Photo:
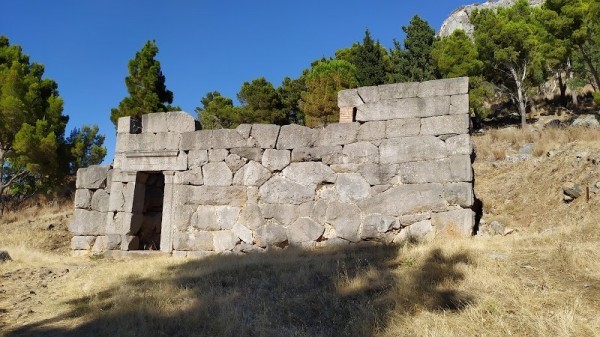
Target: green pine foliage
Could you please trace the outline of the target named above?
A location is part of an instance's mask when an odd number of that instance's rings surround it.
[[[264,77],[260,77],[249,82],[244,82],[237,97],[241,105],[239,117],[239,122],[247,124],[257,123],[270,124],[285,124],[285,117],[279,95],[271,82],[267,81]]]
[[[371,37],[370,33],[367,28],[362,44],[359,44],[352,58],[356,69],[356,76],[359,86],[371,86],[383,84],[386,80],[386,72],[385,59],[386,53],[385,49],[381,47],[379,41],[375,42]]]
[[[406,37],[403,42],[404,49],[397,40],[394,40],[394,49],[391,50],[390,56],[392,67],[392,72],[389,77],[389,81],[393,83],[404,82],[417,82],[431,80],[436,78],[434,66],[431,59],[431,54],[435,37],[435,30],[424,20],[416,15],[410,21],[409,26],[403,26],[402,29],[405,33]]]
[[[201,100],[202,107],[198,107],[194,110],[198,113],[198,118],[203,129],[210,129],[233,128],[237,127],[240,124],[239,119],[239,111],[234,107],[232,99],[222,96],[220,92],[216,91],[207,93]]]
[[[101,164],[107,152],[107,148],[103,146],[105,138],[105,136],[99,133],[99,127],[96,125],[85,125],[80,128],[75,128],[67,139],[67,143],[69,147],[71,158],[70,170],[71,174],[75,174],[79,168]]]

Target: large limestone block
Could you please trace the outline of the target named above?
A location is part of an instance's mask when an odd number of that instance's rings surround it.
[[[358,131],[360,124],[358,123],[337,123],[328,125],[323,129],[319,130],[317,138],[315,142],[315,146],[327,146],[344,145],[349,144],[355,142],[357,137]]]
[[[213,234],[210,232],[205,232],[185,233],[177,232],[174,236],[173,245],[173,249],[179,251],[213,251],[214,247]]]
[[[282,171],[284,177],[298,184],[306,186],[311,186],[325,182],[330,183],[334,183],[336,178],[335,174],[330,167],[320,162],[303,162],[299,163],[292,163]]]
[[[254,204],[249,204],[242,209],[239,215],[237,222],[238,223],[252,230],[255,230],[263,226],[265,222],[261,209],[258,205]]]
[[[92,195],[91,191],[87,189],[78,189],[75,194],[74,201],[75,208],[88,209],[91,207],[91,203]]]
[[[417,97],[419,88],[419,82],[410,82],[408,83],[401,83],[382,85],[378,86],[379,96],[381,100],[399,99],[408,98],[412,98]]]
[[[231,171],[234,174],[247,163],[248,160],[245,158],[243,158],[236,154],[229,154],[226,159],[225,157],[225,162]]]
[[[366,87],[361,87],[357,88],[358,94],[364,103],[368,103],[378,101],[380,100],[379,90],[379,86],[364,86]]]
[[[275,219],[279,223],[285,226],[289,226],[291,224],[300,217],[305,217],[312,213],[313,206],[313,202],[307,202],[299,205],[285,204],[259,204],[262,214],[265,219]]]
[[[213,130],[201,130],[199,131],[183,133],[181,135],[181,150],[187,151],[190,150],[207,150],[212,148],[212,136]]]
[[[451,100],[450,102],[451,104],[449,114],[453,115],[456,114],[469,114],[470,112],[469,98],[469,94],[460,94],[462,95],[457,95],[451,96]]]
[[[392,180],[397,174],[398,168],[398,164],[384,164],[368,163],[364,163],[357,169],[361,174],[370,185],[382,185],[389,184]]]
[[[469,89],[469,81],[468,77],[461,77],[459,78],[445,79],[428,81],[420,83],[419,86],[418,97],[430,97],[439,96],[454,95],[467,94]]]
[[[358,107],[356,116],[356,120],[360,122],[388,120],[406,118],[425,117],[447,115],[450,108],[450,96],[441,96],[443,97],[412,98],[378,101],[379,102],[368,103]]]
[[[303,148],[296,148],[292,151],[291,162],[321,161],[325,164],[339,164],[343,162],[342,146],[339,145],[335,146],[323,146]]]
[[[338,108],[351,107],[357,107],[365,103],[360,96],[357,89],[349,89],[347,90],[343,90],[338,92]]]
[[[199,186],[183,185],[177,187],[175,199],[184,204],[209,205],[225,205],[239,207],[246,205],[247,197],[246,188],[241,186],[228,186],[224,187],[220,186]]]
[[[209,163],[203,166],[202,169],[204,180],[204,184],[208,186],[230,186],[232,183],[233,176],[231,171],[227,165],[223,162],[215,162],[213,163]]]
[[[281,171],[290,164],[290,150],[284,150],[266,149],[263,155],[262,160],[262,165],[268,169],[272,171]]]
[[[228,251],[232,251],[238,242],[239,240],[237,236],[230,230],[226,230],[222,231],[217,231],[213,233],[213,240],[214,248],[215,252],[220,253],[226,252]]]
[[[100,189],[95,191],[92,197],[91,204],[91,208],[96,211],[103,212],[107,212],[109,208],[109,199],[110,195],[104,189]]]
[[[418,118],[406,118],[402,119],[395,119],[386,121],[385,136],[387,138],[393,138],[402,137],[415,136],[419,135],[421,128],[421,120]]]
[[[469,132],[470,118],[468,114],[462,114],[458,115],[439,116],[426,118],[421,119],[421,135],[434,135],[457,134],[465,134]]]
[[[236,223],[238,219],[241,209],[240,207],[220,206],[216,206],[215,209],[219,228],[224,230],[228,229],[232,229]]]
[[[433,228],[431,220],[423,220],[412,224],[407,227],[403,228],[401,232],[394,238],[394,242],[403,242],[409,240],[425,240],[433,234]]]
[[[172,112],[165,112],[166,118],[167,131],[170,132],[182,133],[187,132],[192,132],[196,130],[196,122],[193,116],[185,112],[181,111],[174,111]]]
[[[335,230],[337,237],[353,242],[357,242],[360,241],[360,233],[359,233],[361,222],[361,211],[355,204],[351,204],[338,202],[331,202],[327,208],[326,217],[327,221]]]
[[[174,183],[176,184],[189,185],[193,185],[198,186],[203,185],[203,177],[202,170],[199,166],[195,168],[181,172],[176,172],[174,176]]]
[[[168,132],[166,117],[166,113],[151,113],[142,115],[142,133],[161,133]]]
[[[125,134],[138,133],[141,128],[141,122],[138,118],[131,116],[125,116],[127,117],[122,117],[118,119],[117,128],[117,133],[121,134]]]
[[[418,137],[407,137],[387,139],[383,141],[379,148],[380,152],[380,163],[388,164],[439,159],[443,159],[448,155],[445,142],[433,136],[420,136]]]
[[[451,137],[445,140],[447,151],[450,156],[457,155],[471,155],[473,151],[473,145],[471,137],[468,133],[455,136]]]
[[[80,168],[77,173],[76,186],[77,189],[100,189],[105,187],[108,173],[110,166],[93,165],[86,168]]]
[[[261,247],[279,246],[288,240],[285,228],[280,225],[272,223],[268,223],[256,231],[256,244]]]
[[[338,174],[338,176],[335,184],[335,188],[339,197],[340,201],[348,203],[352,203],[357,201],[366,199],[369,195],[370,189],[370,185],[366,181],[360,174],[350,173],[346,173],[344,174]]]
[[[69,231],[74,235],[82,236],[101,235],[105,235],[106,223],[106,214],[96,211],[91,211],[80,209],[75,209],[74,212],[72,221],[69,227]]]
[[[253,124],[252,127],[251,135],[257,142],[259,147],[265,149],[270,149],[275,148],[277,140],[280,130],[280,126],[276,125],[264,124]]]
[[[344,157],[343,162],[347,164],[378,163],[379,161],[379,151],[378,147],[369,142],[356,142],[358,143],[349,144],[343,147],[343,153]]]
[[[290,125],[286,125],[281,127],[277,142],[276,149],[291,149],[298,148],[309,147],[313,146],[316,137],[318,133],[316,130],[306,127],[294,124]]]
[[[208,161],[211,162],[219,162],[224,161],[229,154],[229,151],[226,149],[211,149],[209,150],[208,151]]]
[[[261,161],[264,150],[260,148],[244,147],[242,148],[233,148],[229,151],[233,154],[239,155],[241,158],[245,158],[245,159],[254,161],[259,162]]]
[[[437,213],[433,213],[431,217],[432,225],[435,226],[437,232],[451,235],[458,234],[467,237],[472,235],[473,230],[475,223],[475,213],[470,209],[460,209],[446,212]]]
[[[385,233],[393,229],[398,227],[398,222],[397,218],[388,215],[378,214],[370,214],[365,217],[361,230],[361,238],[364,239],[379,238]]]
[[[139,151],[146,152],[166,150],[179,150],[179,147],[181,139],[181,135],[177,133],[159,132],[161,133],[124,134],[118,135],[117,141],[119,144],[117,152],[132,152]]]
[[[470,157],[466,155],[461,155],[443,159],[430,161],[410,162],[399,164],[398,174],[400,175],[403,183],[410,184],[448,182],[468,182],[473,180],[473,174]]]
[[[228,149],[232,148],[245,147],[250,145],[248,139],[243,137],[240,133],[235,130],[227,129],[214,129],[212,133],[211,140],[211,144],[213,148],[221,148]]]
[[[90,250],[92,247],[96,238],[95,236],[74,236],[71,240],[71,249],[74,250]]]
[[[444,195],[446,200],[448,204],[453,205],[458,205],[464,208],[469,208],[473,206],[474,202],[474,194],[473,187],[472,183],[468,182],[459,182],[457,183],[451,183],[445,184],[444,189]]]
[[[237,237],[245,243],[248,244],[252,244],[254,241],[254,235],[252,231],[252,230],[241,224],[237,223],[233,226],[232,231],[236,237]]]
[[[220,229],[217,217],[216,210],[215,206],[200,205],[197,209],[192,216],[191,221],[191,226],[197,230],[206,231],[215,231]]]
[[[120,250],[121,246],[121,235],[107,235],[105,236],[101,236],[97,237],[92,248],[92,253],[97,254],[106,252],[110,250]]]
[[[235,130],[243,136],[241,137],[248,138],[250,137],[250,133],[252,129],[252,124],[241,124],[237,126]]]
[[[200,167],[205,164],[208,163],[208,151],[206,150],[190,150],[188,154],[188,168],[192,169]]]
[[[189,205],[175,204],[172,210],[172,227],[176,230],[181,231],[185,231],[191,224],[191,220],[193,215],[197,209],[197,206],[193,205]]]
[[[363,212],[368,213],[378,213],[396,216],[431,211],[442,211],[446,209],[446,203],[444,197],[444,189],[442,184],[432,183],[434,184],[427,184],[401,185],[393,187],[379,194],[362,201],[358,202],[358,205]]]
[[[126,153],[126,156],[121,165],[122,169],[126,171],[182,171],[188,168],[187,154],[183,151],[173,150],[155,150],[150,151],[135,151]]]
[[[373,141],[380,140],[385,138],[386,132],[386,121],[374,121],[370,122],[366,122],[360,125],[357,137],[357,141]]]
[[[296,220],[292,225],[287,228],[287,236],[290,244],[304,244],[310,242],[316,241],[323,235],[325,228],[321,225],[316,222],[312,219],[308,217],[301,217]]]
[[[299,184],[287,178],[283,177],[275,176],[260,187],[259,191],[262,201],[266,203],[277,204],[289,204],[298,205],[313,200],[315,193],[316,185],[307,186],[305,185]]]
[[[260,164],[254,161],[250,161],[250,162],[240,169],[235,175],[233,182],[234,185],[252,186],[260,186],[264,183],[271,178],[271,172],[266,168]]]

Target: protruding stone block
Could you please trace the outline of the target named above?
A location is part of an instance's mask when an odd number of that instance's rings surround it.
[[[245,243],[247,244],[251,244],[254,242],[254,238],[253,233],[250,229],[243,225],[238,223],[237,223],[233,226],[232,231],[235,236],[236,236]]]
[[[78,170],[77,175],[76,184],[76,188],[81,189],[100,189],[106,187],[106,182],[107,176],[110,166],[93,165],[86,168],[82,168]]]
[[[281,127],[276,147],[278,149],[290,149],[306,147],[311,147],[314,143],[317,131],[313,129],[306,127],[294,124],[290,125],[285,125]]]
[[[276,125],[258,124],[253,124],[252,129],[251,135],[257,142],[259,147],[265,149],[270,149],[275,148],[280,130],[280,126]]]
[[[204,184],[208,186],[229,186],[232,184],[232,180],[233,176],[231,171],[227,165],[223,162],[215,162],[204,165],[202,169],[204,180]]]

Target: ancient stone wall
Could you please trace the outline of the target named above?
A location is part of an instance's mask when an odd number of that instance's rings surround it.
[[[468,78],[417,83],[393,84],[342,91],[338,97],[342,123],[316,129],[295,125],[242,125],[234,130],[199,130],[192,117],[184,113],[160,113],[144,115],[140,123],[129,117],[119,119],[116,154],[113,167],[93,167],[79,171],[73,225],[73,250],[111,250],[159,249],[180,256],[198,256],[232,252],[239,253],[294,246],[307,248],[358,243],[362,241],[398,242],[413,237],[424,237],[446,232],[470,235],[474,225],[471,155],[473,150],[469,133]],[[148,183],[148,177],[165,176],[161,183]],[[162,213],[155,207],[157,195],[163,198]],[[152,198],[152,212],[147,212],[148,198]]]

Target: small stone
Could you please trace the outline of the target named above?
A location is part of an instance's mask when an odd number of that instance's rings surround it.
[[[522,145],[518,152],[519,155],[524,156],[532,156],[535,148],[535,144],[533,143],[527,143],[523,145]]]
[[[571,201],[581,196],[582,195],[582,191],[581,187],[577,184],[573,182],[568,182],[563,185],[563,191],[564,195],[572,199],[568,200],[565,199],[565,201]]]
[[[493,233],[499,235],[504,235],[506,228],[497,221],[493,221],[490,225],[490,227]]]
[[[0,251],[0,263],[6,262],[8,261],[12,261],[12,259],[7,251]]]

